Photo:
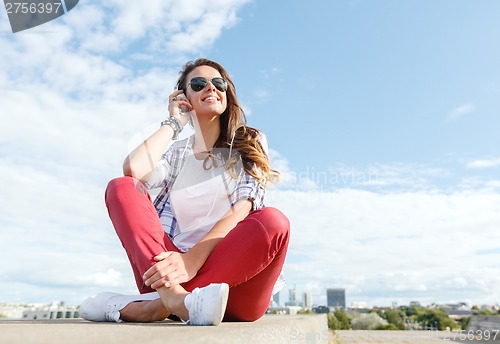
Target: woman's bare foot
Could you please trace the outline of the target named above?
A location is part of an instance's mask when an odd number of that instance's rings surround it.
[[[120,311],[120,319],[126,322],[148,322],[161,321],[167,318],[171,313],[165,307],[161,299],[156,299],[158,300],[148,301],[132,302],[130,303]]]

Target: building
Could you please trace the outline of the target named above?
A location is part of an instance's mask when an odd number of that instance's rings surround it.
[[[9,319],[38,320],[62,319],[73,318],[79,318],[78,306],[69,306],[64,304],[64,302],[54,302],[50,304],[0,304],[0,314]]]
[[[310,291],[305,291],[303,295],[304,300],[303,303],[304,307],[307,308],[311,309],[313,304],[312,295]]]
[[[341,308],[345,309],[346,307],[346,302],[345,289],[343,288],[328,288],[327,291],[327,306],[333,308]]]
[[[293,289],[289,289],[289,301],[285,302],[285,306],[294,307],[302,307],[302,303],[297,300],[296,297],[296,291],[295,286]]]
[[[368,307],[367,302],[361,301],[353,301],[351,304],[351,309],[368,309]]]
[[[289,289],[289,302],[295,302],[296,300],[296,290],[294,287],[293,289]]]

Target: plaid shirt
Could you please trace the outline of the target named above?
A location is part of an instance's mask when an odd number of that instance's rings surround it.
[[[173,239],[175,232],[179,232],[178,224],[171,206],[170,192],[182,167],[188,156],[193,154],[192,146],[193,138],[192,136],[181,141],[174,142],[166,152],[162,156],[146,185],[150,189],[157,188],[161,188],[160,192],[154,200],[154,204],[163,227],[166,233]],[[252,210],[257,210],[264,207],[264,200],[265,188],[258,183],[256,179],[243,170],[238,177],[235,190],[229,194],[231,206],[234,206],[239,200],[248,199],[252,201]]]

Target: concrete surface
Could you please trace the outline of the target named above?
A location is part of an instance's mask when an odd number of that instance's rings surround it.
[[[124,344],[188,343],[257,343],[324,343],[347,344],[371,344],[375,343],[392,344],[408,344],[419,343],[426,344],[461,343],[500,343],[500,333],[492,331],[488,333],[489,341],[485,340],[487,330],[476,331],[472,336],[467,331],[459,332],[431,331],[338,331],[332,332],[328,330],[326,315],[267,315],[258,321],[251,323],[224,323],[215,327],[201,327],[187,326],[177,322],[168,321],[153,323],[94,323],[79,319],[37,320],[0,320],[0,344],[60,344],[81,344],[117,343]],[[492,342],[493,336],[497,338]]]
[[[42,344],[46,343],[89,344],[109,343],[132,344],[179,343],[312,343],[328,343],[331,338],[331,333],[328,329],[326,315],[267,315],[254,323],[223,323],[219,326],[209,327],[203,327],[187,326],[181,323],[168,321],[153,323],[94,323],[79,319],[39,320],[8,320],[0,321],[0,343]]]
[[[490,343],[500,343],[500,333],[489,331],[491,332],[445,331],[367,331],[363,330],[349,331],[336,331],[333,335],[333,343],[340,344],[373,344],[377,343],[390,344],[426,344],[465,343],[469,344]]]

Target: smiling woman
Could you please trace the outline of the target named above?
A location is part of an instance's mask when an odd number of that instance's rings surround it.
[[[270,167],[265,138],[261,132],[246,125],[246,119],[237,99],[234,85],[228,73],[219,63],[206,59],[200,59],[186,64],[177,83],[177,90],[170,95],[169,111],[170,117],[162,122],[160,128],[128,155],[124,164],[124,177],[111,180],[106,191],[106,204],[115,229],[127,253],[134,272],[137,286],[142,295],[121,295],[113,293],[104,293],[84,301],[79,310],[83,318],[94,321],[158,321],[166,318],[179,319],[192,325],[217,325],[224,319],[232,321],[252,321],[260,318],[266,311],[285,259],[289,238],[289,221],[279,210],[263,206],[265,190],[267,184],[277,182],[279,173]],[[189,122],[194,125],[194,136],[171,143]],[[149,193],[152,188],[162,189],[153,203]]]

